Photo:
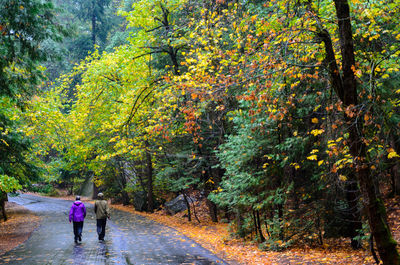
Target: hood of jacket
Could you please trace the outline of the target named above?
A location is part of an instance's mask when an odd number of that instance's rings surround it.
[[[80,201],[76,201],[75,200],[74,205],[78,206],[82,204],[82,202]]]

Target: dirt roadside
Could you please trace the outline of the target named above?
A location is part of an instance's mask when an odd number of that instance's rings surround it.
[[[0,222],[0,255],[11,250],[26,241],[30,236],[33,231],[39,226],[40,222],[40,218],[28,210],[24,207],[11,202],[6,202],[6,211],[8,219],[5,223],[3,219]]]

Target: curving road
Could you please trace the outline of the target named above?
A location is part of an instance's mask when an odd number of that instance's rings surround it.
[[[68,264],[125,264],[130,265],[149,264],[194,264],[198,265],[227,264],[199,245],[171,228],[162,225],[141,216],[113,209],[111,213],[111,219],[107,223],[105,242],[98,242],[97,237],[95,219],[92,204],[85,204],[88,212],[84,225],[81,244],[74,244],[72,226],[68,221],[68,213],[73,202],[69,201],[22,194],[16,197],[10,197],[9,200],[25,207],[42,217],[41,225],[35,230],[27,241],[13,250],[0,256],[0,264],[18,264],[31,265],[38,264],[42,265],[51,264],[57,265]]]

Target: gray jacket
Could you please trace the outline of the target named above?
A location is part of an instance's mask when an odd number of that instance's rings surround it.
[[[110,218],[110,210],[108,204],[106,200],[96,200],[95,203],[94,210],[96,214],[96,219],[101,219]]]

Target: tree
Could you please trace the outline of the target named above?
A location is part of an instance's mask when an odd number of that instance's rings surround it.
[[[0,5],[0,16],[2,20],[0,24],[0,97],[2,107],[0,114],[1,134],[0,138],[2,143],[0,145],[1,154],[0,163],[0,188],[1,206],[4,213],[4,193],[20,188],[23,183],[36,176],[35,170],[26,154],[29,142],[21,131],[21,124],[16,116],[21,114],[18,108],[22,106],[27,97],[33,94],[42,75],[42,70],[39,66],[39,62],[46,60],[48,54],[40,45],[47,39],[60,40],[64,31],[61,26],[56,23],[52,3],[48,1],[31,1],[25,0],[15,1],[1,0]]]
[[[392,237],[390,229],[387,223],[387,216],[383,200],[377,190],[379,190],[373,179],[371,170],[368,164],[367,146],[363,140],[364,136],[363,129],[362,118],[357,115],[352,115],[351,113],[360,113],[360,107],[358,94],[356,77],[354,69],[356,64],[351,19],[350,7],[347,0],[334,0],[335,5],[338,27],[341,54],[342,72],[336,64],[336,58],[331,38],[328,32],[319,25],[318,30],[318,35],[325,44],[326,59],[329,63],[329,71],[332,85],[345,107],[352,107],[352,112],[346,114],[345,118],[348,126],[349,139],[348,144],[351,154],[356,162],[356,172],[358,179],[364,198],[363,202],[367,211],[372,234],[376,241],[380,256],[384,264],[400,264],[400,256],[396,247],[397,244]]]
[[[91,0],[89,1],[74,1],[72,6],[74,9],[73,13],[77,14],[78,18],[84,21],[90,21],[91,27],[91,34],[92,48],[98,43],[98,37],[102,41],[106,40],[108,30],[107,26],[109,25],[107,20],[106,11],[107,7],[110,5],[111,1],[109,0]]]
[[[1,0],[0,16],[3,18],[0,27],[0,40],[2,44],[0,51],[1,55],[0,64],[0,77],[1,95],[6,95],[14,97],[18,94],[25,95],[31,94],[41,75],[41,70],[38,66],[38,62],[43,61],[47,58],[48,54],[40,45],[44,40],[49,39],[60,40],[63,32],[61,26],[56,23],[53,11],[53,7],[50,1],[35,1],[25,0],[15,1]]]
[[[220,57],[239,58],[239,68],[232,67],[229,60],[221,60],[229,70],[222,71],[216,60],[198,59],[199,50],[195,50],[188,66],[193,71],[188,79],[197,81],[184,83],[185,91],[195,91],[203,84],[209,94],[215,94],[217,83],[211,82],[212,78],[196,79],[196,74],[204,76],[207,68],[213,69],[213,76],[225,81],[223,87],[225,91],[231,87],[241,87],[237,84],[246,84],[249,88],[247,99],[252,109],[249,115],[253,116],[257,113],[268,113],[271,120],[286,121],[274,134],[278,136],[281,143],[288,142],[288,130],[281,129],[285,123],[292,128],[293,114],[289,109],[305,100],[301,96],[301,89],[306,88],[304,95],[307,96],[319,86],[328,84],[337,93],[337,97],[331,98],[332,102],[326,101],[329,90],[317,91],[316,102],[320,103],[325,98],[324,104],[317,104],[309,114],[309,121],[313,128],[305,133],[317,136],[325,132],[333,132],[340,126],[345,138],[326,139],[325,147],[317,137],[313,145],[319,149],[311,149],[308,157],[303,157],[310,161],[317,160],[319,166],[328,163],[330,172],[324,172],[337,176],[342,181],[354,182],[353,176],[357,176],[369,214],[372,233],[377,236],[378,248],[385,263],[397,262],[398,254],[386,223],[386,215],[376,184],[378,180],[372,178],[370,163],[379,164],[379,159],[382,148],[378,146],[367,146],[371,141],[365,139],[366,134],[362,123],[370,124],[371,113],[376,107],[365,107],[369,104],[362,95],[368,95],[364,87],[358,95],[356,77],[363,78],[362,71],[369,72],[368,59],[378,57],[380,52],[386,52],[387,56],[376,59],[380,63],[384,62],[388,65],[396,65],[390,58],[396,54],[396,46],[386,40],[394,40],[398,33],[387,19],[391,11],[377,3],[371,5],[367,4],[356,10],[366,10],[356,16],[361,21],[357,32],[364,38],[369,37],[369,41],[373,41],[380,36],[372,36],[368,29],[363,28],[362,23],[367,19],[372,20],[375,29],[385,35],[375,50],[368,51],[361,45],[356,51],[352,46],[352,37],[349,8],[346,1],[336,2],[336,12],[333,5],[327,1],[311,2],[296,4],[289,1],[273,1],[265,5],[265,10],[258,19],[257,14],[241,21],[240,26],[232,25],[237,33],[237,48],[226,52],[218,50]],[[288,161],[293,168],[302,168],[305,163],[301,161],[290,161],[286,150],[279,149],[274,154],[274,160],[279,161],[285,171]],[[338,153],[338,149],[331,144],[333,140],[342,143],[340,149],[342,157],[331,164],[318,153],[326,148],[335,150],[329,152],[329,158]],[[345,116],[329,124],[324,121],[325,116],[334,108]],[[199,128],[198,123],[200,116],[197,112],[191,112],[190,119],[193,128]],[[386,12],[381,22],[375,21],[369,12]],[[381,132],[379,125],[372,129],[370,125],[367,132],[375,135]],[[371,92],[376,93],[377,78],[370,80]],[[393,157],[398,154],[391,148],[387,148],[387,157]],[[265,111],[263,100],[271,100],[272,104]],[[336,58],[341,58],[343,71],[337,66]],[[341,48],[342,55],[338,57],[335,47]],[[248,21],[258,23],[258,27],[252,28]],[[360,62],[355,65],[355,55],[360,57]],[[347,177],[338,173],[339,168],[343,174],[347,168]],[[336,16],[338,23],[328,23]],[[312,45],[322,41],[324,46]],[[398,68],[385,66],[390,71]],[[337,38],[330,38],[330,34],[336,34]],[[356,199],[347,197],[349,203]],[[247,58],[241,57],[243,53],[247,54]],[[265,80],[265,87],[259,80]],[[363,104],[358,103],[359,98],[363,100]],[[382,229],[378,236],[376,229]],[[250,122],[257,124],[255,118]],[[259,122],[263,128],[265,122]],[[297,110],[297,115],[304,112]],[[386,49],[382,49],[382,45],[386,45]],[[210,16],[218,17],[217,13]],[[364,123],[360,117],[365,117]],[[348,129],[344,130],[344,123]],[[321,177],[327,176],[323,172]]]

